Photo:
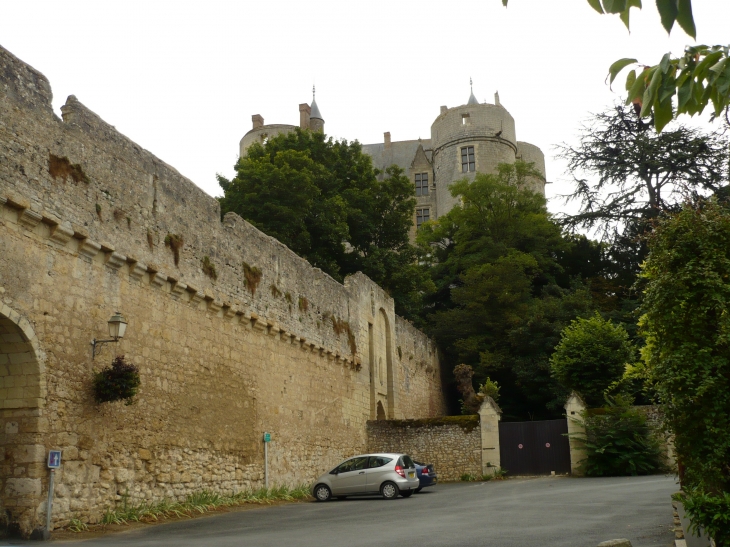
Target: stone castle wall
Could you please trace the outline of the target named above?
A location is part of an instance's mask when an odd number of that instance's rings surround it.
[[[43,520],[48,483],[45,456],[49,449],[63,449],[63,465],[56,478],[55,524],[74,518],[95,523],[104,511],[128,494],[132,503],[180,497],[203,488],[227,493],[263,484],[263,431],[272,433],[269,460],[272,483],[291,485],[309,481],[344,457],[367,448],[366,421],[376,417],[376,402],[381,401],[391,419],[438,416],[445,412],[437,351],[430,340],[393,312],[393,300],[363,274],[355,274],[340,284],[231,212],[221,221],[219,204],[168,165],[129,140],[71,96],[62,110],[63,121],[52,113],[50,84],[42,75],[0,47],[0,515],[26,535]],[[91,391],[92,376],[119,353],[140,368],[142,385],[133,405],[94,402]],[[105,346],[94,361],[91,356],[91,338],[107,338],[106,321],[117,310],[130,322],[123,341]],[[168,242],[182,239],[178,260]],[[377,373],[386,379],[376,389]]]
[[[463,474],[482,476],[482,437],[480,429],[480,416],[473,416],[459,416],[420,420],[403,420],[371,421],[367,423],[368,450],[372,452],[401,452],[409,454],[414,460],[433,465],[440,481],[458,481]]]

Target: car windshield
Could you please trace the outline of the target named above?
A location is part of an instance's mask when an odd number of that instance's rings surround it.
[[[381,467],[392,461],[392,458],[387,457],[375,456],[371,456],[369,463],[369,468],[374,468]]]
[[[365,456],[363,457],[356,457],[346,461],[339,465],[336,472],[341,473],[365,469],[369,457]]]
[[[414,462],[408,455],[403,455],[402,459],[405,467],[408,468],[413,468],[415,467]]]

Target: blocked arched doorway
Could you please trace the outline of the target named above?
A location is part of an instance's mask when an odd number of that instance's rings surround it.
[[[390,322],[385,312],[382,308],[377,312],[374,323],[369,328],[371,399],[371,418],[382,419],[380,415],[385,414],[384,418],[391,419],[395,418],[394,399],[394,391],[392,347],[392,339]]]
[[[43,437],[45,433],[45,418],[42,414],[45,400],[45,378],[42,354],[34,331],[29,321],[4,304],[0,304],[0,433],[0,452],[4,452],[4,467],[8,472],[0,475],[0,530],[11,534],[16,532],[27,537],[40,523],[43,517],[39,513],[47,484],[47,473],[44,465],[46,452]]]

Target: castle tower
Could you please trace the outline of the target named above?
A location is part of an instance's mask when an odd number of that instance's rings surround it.
[[[309,128],[314,131],[324,132],[324,121],[317,105],[315,98],[315,86],[313,86],[313,98],[311,106],[310,123]]]
[[[495,97],[497,104],[478,103],[472,89],[467,104],[449,109],[442,106],[441,113],[431,125],[431,144],[433,151],[434,182],[439,215],[446,213],[458,202],[449,192],[449,188],[453,182],[466,178],[472,181],[477,173],[496,173],[498,163],[512,163],[521,158],[535,163],[535,168],[545,175],[544,157],[538,147],[516,141],[515,120]],[[544,179],[540,181],[530,181],[533,190],[544,194]]]

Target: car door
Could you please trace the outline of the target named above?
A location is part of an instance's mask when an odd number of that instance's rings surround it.
[[[392,465],[387,465],[392,463],[393,458],[382,456],[370,456],[368,467],[366,470],[366,491],[369,493],[375,493],[379,492],[380,486],[385,479],[385,475],[392,471]]]
[[[365,492],[366,479],[365,476],[365,470],[368,460],[368,456],[359,456],[348,460],[339,465],[336,470],[336,476],[331,480],[333,495],[337,496],[342,495],[349,495]]]

